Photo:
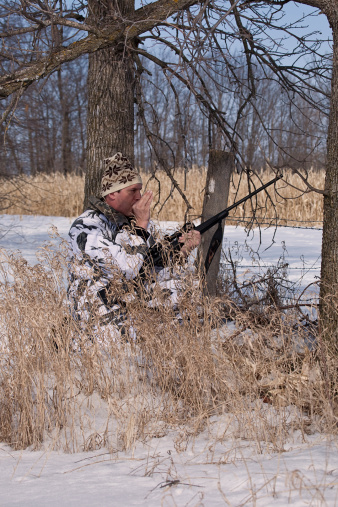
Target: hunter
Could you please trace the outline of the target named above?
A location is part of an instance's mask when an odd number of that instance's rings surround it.
[[[140,175],[127,158],[120,153],[104,160],[104,171],[101,183],[101,197],[92,197],[89,201],[89,208],[73,222],[69,232],[70,257],[69,262],[69,280],[68,295],[72,305],[72,313],[82,327],[93,321],[98,326],[109,326],[110,333],[120,333],[123,328],[126,317],[123,307],[123,297],[116,297],[125,282],[136,279],[146,272],[149,264],[149,249],[155,242],[152,232],[153,226],[150,220],[150,211],[153,195],[149,190],[142,195],[142,181]],[[159,283],[167,295],[167,301],[174,308],[177,303],[179,288],[179,276],[175,276],[170,266],[151,266],[153,282]],[[184,268],[184,260],[194,248],[200,244],[200,233],[194,229],[180,236],[181,248],[179,254],[178,271]],[[149,296],[148,303],[151,307],[156,305]],[[146,285],[150,293],[152,283]]]

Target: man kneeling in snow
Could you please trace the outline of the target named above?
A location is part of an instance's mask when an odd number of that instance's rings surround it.
[[[183,234],[180,240],[181,246],[174,271],[169,264],[167,267],[150,265],[149,248],[155,243],[150,224],[150,209],[153,195],[151,191],[146,191],[142,196],[142,179],[129,160],[118,152],[112,157],[104,159],[105,168],[101,183],[101,198],[90,198],[90,207],[74,221],[69,232],[70,255],[69,268],[69,283],[68,294],[73,306],[73,313],[82,328],[91,323],[96,327],[106,326],[107,333],[116,334],[112,338],[116,337],[127,323],[124,307],[128,297],[128,291],[124,290],[128,282],[136,281],[143,277],[143,285],[148,293],[147,306],[156,306],[154,285],[159,286],[166,292],[167,301],[172,307],[176,306],[180,285],[180,273],[184,267],[182,262],[200,242],[200,234],[196,229]]]

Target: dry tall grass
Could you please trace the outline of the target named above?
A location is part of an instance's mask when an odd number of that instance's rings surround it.
[[[84,194],[84,178],[75,175],[66,177],[60,174],[50,175],[39,175],[33,178],[24,178],[0,181],[0,193],[3,197],[2,202],[2,213],[15,214],[33,214],[51,216],[62,216],[73,217],[81,214]],[[260,193],[254,203],[255,215],[260,223],[275,225],[277,216],[279,225],[299,225],[321,227],[323,208],[321,195],[315,192],[305,193],[305,185],[298,176],[289,171],[284,171],[285,181],[277,183],[277,193],[270,187],[271,201],[277,205],[275,209],[265,193]],[[158,171],[154,179],[148,174],[141,174],[146,187],[151,189],[155,192],[153,217],[161,220],[184,221],[186,207],[177,190],[172,191],[171,182],[163,172]],[[184,175],[183,171],[177,171],[174,175],[180,186],[193,208],[190,219],[198,218],[201,214],[206,177],[206,171],[194,168],[187,173],[185,191]],[[254,187],[248,188],[246,179],[234,173],[229,198],[229,204],[247,195]],[[249,203],[244,207],[242,206],[233,211],[226,223],[233,224],[250,222],[253,212]],[[320,189],[324,188],[325,171],[309,172],[309,182],[314,186]],[[274,177],[273,172],[265,171],[260,177],[264,183]],[[256,187],[261,185],[260,179],[254,178]],[[292,185],[286,186],[285,180]]]
[[[75,217],[82,213],[84,194],[84,177],[72,175],[66,177],[60,173],[48,175],[42,174],[32,177],[27,177],[21,176],[17,178],[7,179],[0,179],[1,213],[21,215],[34,215]]]
[[[336,431],[337,359],[335,353],[322,347],[311,353],[304,345],[304,339],[309,332],[307,328],[296,328],[297,318],[293,312],[280,312],[272,305],[244,313],[226,297],[211,299],[201,295],[189,274],[185,281],[186,295],[180,302],[181,323],[174,319],[171,309],[159,312],[144,305],[142,298],[132,299],[127,304],[127,314],[137,332],[137,343],[128,335],[119,341],[108,341],[104,347],[90,340],[92,330],[81,331],[69,317],[64,283],[65,257],[63,249],[45,246],[40,252],[40,263],[32,268],[20,255],[1,252],[0,277],[0,439],[16,448],[48,446],[69,451],[98,449],[104,446],[113,452],[133,448],[137,442],[165,434],[169,429],[178,428],[191,439],[206,427],[209,416],[231,412],[231,422],[218,437],[218,441],[243,438],[253,441],[259,452],[269,449],[279,452],[295,432]],[[231,318],[232,326],[221,326],[223,317]],[[183,448],[186,439],[177,439],[177,449]]]

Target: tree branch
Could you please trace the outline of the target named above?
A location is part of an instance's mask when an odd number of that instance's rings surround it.
[[[187,9],[193,5],[198,4],[200,0],[158,0],[158,1],[147,5],[136,11],[132,18],[121,23],[121,20],[114,21],[113,25],[108,28],[103,29],[100,34],[92,34],[80,40],[73,43],[66,47],[62,47],[43,58],[0,78],[0,98],[5,98],[22,88],[27,88],[31,83],[47,76],[59,68],[60,65],[73,60],[85,54],[92,53],[99,50],[122,42],[124,43],[132,39],[164,22],[170,16],[179,11]]]

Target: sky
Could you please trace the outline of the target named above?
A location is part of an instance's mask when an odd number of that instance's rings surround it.
[[[302,3],[294,2],[289,2],[283,6],[283,10],[286,16],[286,19],[291,21],[294,19],[298,19],[307,14],[317,13],[311,17],[307,19],[307,24],[308,23],[311,30],[319,31],[321,36],[332,39],[332,32],[325,15],[320,13],[318,15],[318,9],[314,9],[313,7],[306,5]],[[135,8],[137,9],[143,5],[148,4],[154,3],[156,1],[144,0],[135,0]]]

